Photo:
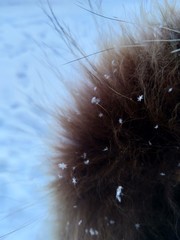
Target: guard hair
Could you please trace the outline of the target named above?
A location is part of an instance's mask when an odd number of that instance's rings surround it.
[[[97,63],[90,63],[90,67],[84,66],[82,72],[82,81],[76,94],[71,90],[76,105],[65,110],[59,107],[57,117],[57,123],[59,127],[57,140],[54,144],[55,157],[51,159],[53,173],[56,178],[50,187],[55,193],[54,201],[56,240],[89,240],[93,239],[104,240],[180,240],[180,90],[180,13],[177,6],[164,1],[155,11],[159,14],[156,21],[147,21],[139,27],[135,27],[136,31],[129,30],[128,23],[121,28],[121,36],[111,36],[111,42],[104,41],[104,45],[107,50],[99,54]],[[138,22],[144,22],[143,18]]]

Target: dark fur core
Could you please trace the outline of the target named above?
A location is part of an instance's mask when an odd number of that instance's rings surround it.
[[[85,80],[79,90],[79,94],[75,96],[76,110],[70,108],[66,113],[58,115],[59,123],[64,130],[63,134],[64,140],[56,143],[56,156],[53,160],[55,173],[62,176],[53,182],[53,187],[56,192],[56,210],[58,217],[57,227],[59,232],[57,239],[70,240],[87,240],[91,239],[108,240],[175,240],[180,239],[180,198],[179,175],[180,153],[180,50],[180,15],[175,10],[172,15],[168,15],[163,27],[155,30],[150,27],[141,36],[141,43],[132,37],[122,37],[116,44],[117,48],[101,55],[98,64],[94,65],[91,71],[86,68]],[[117,196],[117,190],[119,186],[123,187]],[[127,47],[120,48],[125,42]]]

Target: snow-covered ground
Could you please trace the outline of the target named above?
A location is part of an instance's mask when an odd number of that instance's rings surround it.
[[[49,10],[45,0],[0,0],[0,239],[16,240],[49,239],[47,232],[43,222],[46,218],[48,214],[47,207],[47,196],[44,187],[48,181],[42,166],[46,165],[46,157],[48,153],[46,143],[50,134],[52,124],[51,117],[55,104],[64,104],[62,98],[67,96],[67,92],[64,87],[63,80],[67,84],[76,78],[76,67],[75,63],[65,65],[63,64],[74,59],[73,55],[52,26],[51,21],[44,12]],[[64,0],[51,0],[51,4],[59,21],[68,25],[81,47],[89,54],[94,52],[98,49],[95,44],[96,36],[96,29],[92,15],[76,5],[80,5],[88,8],[88,1]],[[102,2],[103,13],[108,16],[112,17],[117,16],[122,19],[126,19],[124,8],[128,9],[132,6],[133,0],[120,1],[103,0],[105,1],[96,1],[97,5]],[[100,20],[103,22],[109,20]]]

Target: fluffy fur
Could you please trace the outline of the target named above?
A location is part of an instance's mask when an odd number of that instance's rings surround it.
[[[85,67],[84,81],[75,97],[76,109],[69,107],[66,112],[58,115],[58,124],[64,129],[60,133],[65,141],[57,141],[55,147],[56,157],[52,160],[54,172],[58,176],[51,186],[56,194],[55,200],[56,204],[55,210],[57,214],[56,226],[58,239],[69,240],[88,240],[92,239],[105,240],[175,240],[180,239],[180,179],[179,174],[180,158],[180,19],[178,10],[167,5],[162,14],[161,27],[157,25],[149,25],[139,31],[139,37],[124,31],[125,35],[118,39],[115,43],[115,48],[100,54],[98,63],[93,65],[90,71]]]

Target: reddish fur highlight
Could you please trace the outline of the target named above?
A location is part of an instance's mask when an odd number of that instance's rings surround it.
[[[171,9],[173,16],[167,15],[166,22],[163,22],[163,28],[156,29],[149,27],[147,32],[141,33],[141,38],[145,41],[137,43],[133,36],[121,38],[116,44],[117,49],[112,50],[102,54],[97,65],[93,65],[93,70],[86,69],[86,80],[79,90],[79,95],[75,97],[77,109],[69,108],[66,113],[58,116],[60,125],[64,128],[63,136],[65,140],[56,143],[56,156],[53,162],[56,175],[62,174],[62,179],[57,178],[52,185],[56,193],[56,209],[58,217],[57,222],[58,239],[69,240],[88,240],[92,239],[107,240],[153,240],[157,239],[170,240],[180,239],[180,200],[179,183],[180,141],[180,51],[172,52],[180,47],[180,16],[178,12]],[[122,186],[121,203],[116,197],[117,186]],[[62,162],[68,167],[62,170],[57,166]],[[75,185],[71,182],[73,178],[78,181]],[[125,43],[131,47],[120,48]]]

